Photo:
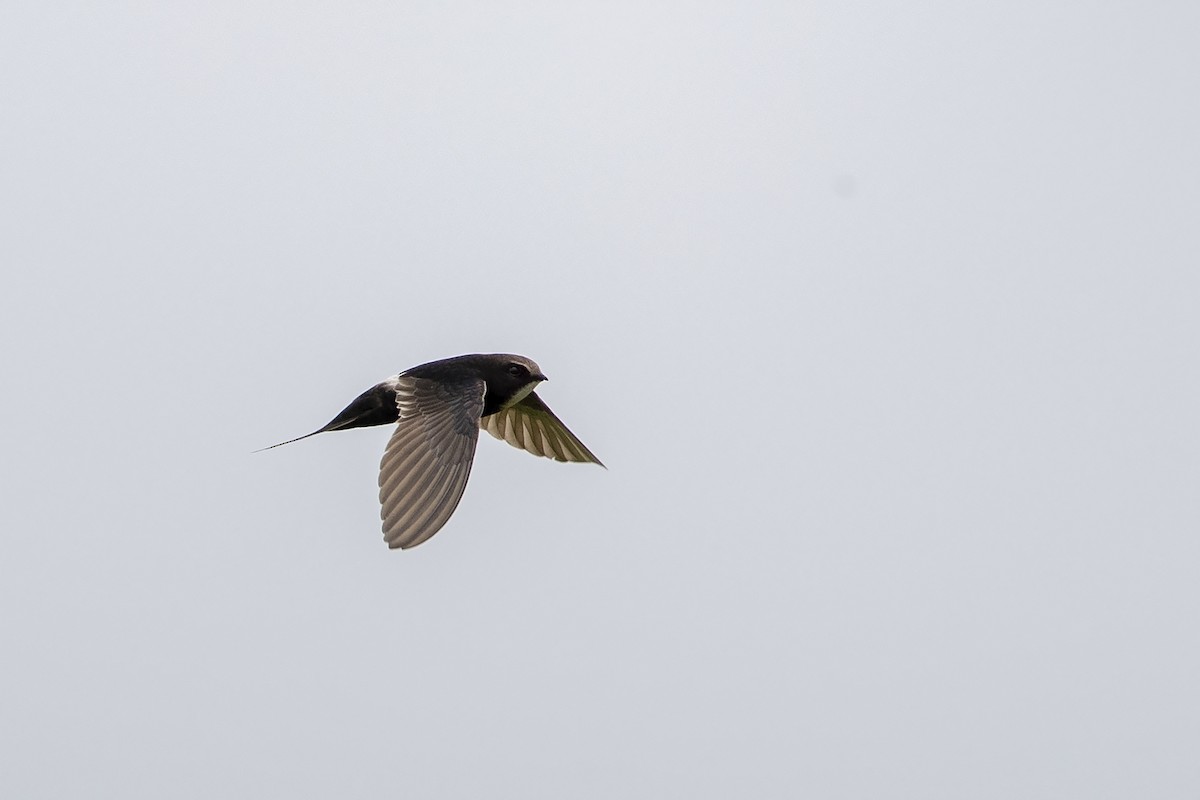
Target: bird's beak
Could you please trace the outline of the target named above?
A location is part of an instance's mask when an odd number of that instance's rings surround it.
[[[540,382],[549,381],[548,377],[540,373],[537,373],[530,377]]]

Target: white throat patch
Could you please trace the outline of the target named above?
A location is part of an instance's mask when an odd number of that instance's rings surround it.
[[[536,389],[539,381],[531,381],[519,390],[514,395],[502,408],[502,410],[510,408],[518,403]]]

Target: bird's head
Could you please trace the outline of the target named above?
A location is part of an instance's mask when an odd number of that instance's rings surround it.
[[[536,388],[538,384],[548,379],[534,361],[523,356],[507,354],[497,354],[492,357],[494,366],[487,376],[488,392],[508,398],[503,405],[508,407],[520,401]]]

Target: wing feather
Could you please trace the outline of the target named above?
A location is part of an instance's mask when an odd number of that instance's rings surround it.
[[[546,457],[563,462],[593,463],[605,466],[554,414],[534,391],[517,403],[481,419],[479,425],[493,436],[537,456]]]
[[[450,383],[401,375],[396,381],[397,402],[400,418],[381,460],[379,481],[384,540],[393,548],[410,548],[430,538],[447,522],[460,501],[469,477],[477,440],[485,390],[484,381],[476,379]]]

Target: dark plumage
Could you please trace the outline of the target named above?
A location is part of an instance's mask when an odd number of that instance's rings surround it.
[[[377,425],[397,423],[381,462],[379,482],[384,539],[391,548],[411,548],[432,536],[446,523],[458,504],[468,480],[480,428],[532,454],[566,462],[588,462],[603,465],[537,396],[533,389],[547,379],[535,362],[522,356],[506,354],[474,354],[422,364],[390,378],[364,392],[326,425],[314,432],[272,447],[297,441],[322,432]]]

